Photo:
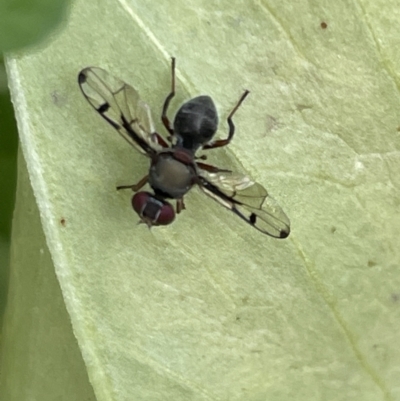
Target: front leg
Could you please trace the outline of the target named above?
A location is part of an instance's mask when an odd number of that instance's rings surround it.
[[[132,185],[128,185],[118,186],[116,188],[117,190],[126,189],[132,189],[132,191],[136,192],[142,188],[148,181],[148,175],[146,175],[137,183]]]
[[[181,199],[177,199],[176,204],[176,211],[178,215],[182,210],[186,209],[184,202],[183,197]]]

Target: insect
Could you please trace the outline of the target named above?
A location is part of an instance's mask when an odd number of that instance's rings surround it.
[[[176,199],[176,214],[185,209],[184,196],[194,185],[198,186],[203,192],[259,231],[276,238],[286,238],[290,232],[290,222],[281,208],[268,194],[264,187],[245,176],[201,162],[206,156],[196,156],[196,151],[218,148],[228,145],[234,136],[235,128],[232,118],[250,91],[245,91],[227,118],[229,129],[226,139],[212,140],[218,128],[218,116],[213,100],[208,96],[198,96],[184,103],[176,114],[172,125],[167,115],[169,105],[175,94],[175,58],[172,58],[172,80],[171,91],[164,101],[161,120],[169,135],[166,139],[156,132],[149,106],[141,100],[138,93],[133,87],[114,77],[104,70],[96,67],[85,68],[78,74],[78,81],[83,94],[96,111],[137,150],[150,159],[150,167],[147,175],[135,184],[120,186],[116,189],[132,189],[135,193],[132,198],[132,207],[147,226],[168,225],[175,219],[175,211],[168,199]],[[153,192],[140,190],[148,183]]]

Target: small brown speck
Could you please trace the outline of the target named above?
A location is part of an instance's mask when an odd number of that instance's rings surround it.
[[[66,225],[66,221],[63,217],[60,221],[61,225],[65,227]]]
[[[396,303],[400,300],[400,293],[392,293],[391,296],[392,301]]]
[[[322,29],[326,29],[328,25],[327,24],[326,22],[321,22],[320,26],[321,26]]]

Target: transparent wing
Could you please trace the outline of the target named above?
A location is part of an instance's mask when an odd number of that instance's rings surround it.
[[[269,196],[266,189],[246,176],[233,173],[222,172],[214,173],[207,173],[202,171],[200,177],[200,188],[209,196],[237,215],[242,219],[255,228],[263,233],[276,238],[287,238],[290,232],[290,222],[288,218],[281,208],[274,199]]]
[[[100,115],[122,135],[128,142],[143,154],[150,155],[162,149],[162,146],[158,143],[149,106],[141,100],[137,91],[132,87],[120,80],[112,76],[104,70],[96,67],[89,67],[82,70],[78,76],[78,81],[83,94],[88,101]]]

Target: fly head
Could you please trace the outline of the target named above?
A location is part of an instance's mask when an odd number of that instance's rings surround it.
[[[151,226],[166,225],[172,223],[175,218],[175,212],[171,204],[163,199],[159,199],[150,193],[142,191],[143,192],[137,192],[132,198],[132,207],[140,217],[142,222],[148,225],[149,229]]]

